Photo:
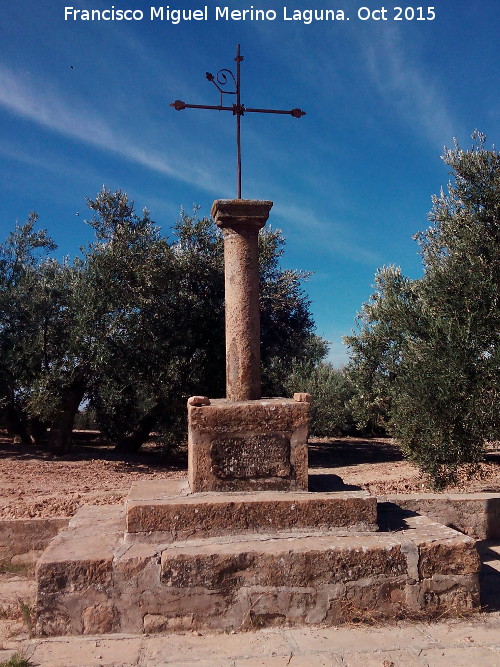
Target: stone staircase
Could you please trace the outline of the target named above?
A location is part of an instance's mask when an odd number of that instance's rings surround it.
[[[41,636],[70,634],[145,633],[179,630],[235,630],[285,624],[337,624],[354,620],[461,615],[479,607],[479,560],[473,539],[414,512],[401,510],[390,503],[379,504],[364,491],[337,492],[269,491],[189,493],[187,481],[153,482],[133,485],[125,506],[85,506],[74,516],[68,527],[56,536],[37,564],[37,633]]]

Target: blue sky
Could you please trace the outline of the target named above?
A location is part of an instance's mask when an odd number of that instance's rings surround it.
[[[231,113],[193,110],[176,112],[168,106],[175,99],[201,104],[218,104],[217,93],[204,75],[224,67],[233,68],[236,42],[242,43],[242,102],[248,106],[287,109],[300,106],[308,114],[302,119],[248,113],[242,120],[243,197],[274,200],[270,223],[282,229],[287,240],[284,266],[314,271],[306,286],[319,334],[331,341],[330,360],[339,365],[346,359],[340,336],[349,333],[362,303],[368,299],[377,267],[397,263],[411,278],[421,276],[421,261],[411,234],[426,228],[432,195],[448,183],[448,172],[439,157],[456,136],[462,146],[468,147],[474,127],[488,135],[488,145],[499,142],[500,109],[499,0],[431,0],[435,5],[404,1],[402,8],[434,7],[435,20],[395,20],[394,5],[371,0],[299,1],[286,5],[289,17],[295,9],[342,9],[350,21],[283,21],[283,4],[273,0],[229,3],[229,10],[256,8],[276,11],[275,21],[215,21],[215,8],[227,6],[222,2],[186,0],[170,3],[170,9],[208,9],[208,21],[150,21],[150,7],[163,5],[141,0],[114,1],[0,0],[0,179],[0,235],[1,239],[33,209],[60,247],[60,253],[72,256],[90,239],[85,196],[93,197],[103,186],[126,191],[140,211],[145,205],[167,233],[182,207],[189,211],[196,202],[207,215],[214,199],[235,197],[235,126]],[[64,21],[65,6],[83,10],[132,9],[144,12],[143,21]],[[360,7],[376,10],[385,6],[387,21],[357,18]]]

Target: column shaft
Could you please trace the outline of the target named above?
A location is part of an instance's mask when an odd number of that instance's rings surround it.
[[[231,401],[254,400],[261,398],[259,286],[258,246],[258,233],[267,220],[272,202],[247,200],[216,200],[212,208],[212,214],[224,235],[225,291],[226,352],[226,398]]]

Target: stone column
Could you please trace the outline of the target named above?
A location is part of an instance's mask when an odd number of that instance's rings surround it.
[[[266,224],[273,201],[241,200],[216,200],[213,204],[211,213],[217,225],[223,230],[224,240],[225,286],[226,376],[226,398],[231,401],[255,400],[261,398],[259,287],[258,254],[258,232]]]

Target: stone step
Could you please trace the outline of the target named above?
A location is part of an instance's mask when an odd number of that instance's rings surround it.
[[[405,516],[392,524],[399,527],[392,532],[358,532],[347,529],[342,534],[319,530],[299,530],[277,533],[250,533],[177,541],[165,533],[165,543],[130,541],[124,533],[124,513],[118,508],[87,507],[80,510],[44,553],[37,566],[37,630],[40,635],[91,634],[107,632],[136,633],[204,629],[229,630],[279,624],[333,624],[358,620],[464,614],[479,605],[478,571],[479,561],[472,539],[420,516]]]
[[[377,531],[377,500],[365,491],[333,492],[322,493],[267,491],[250,492],[204,493],[190,494],[187,481],[177,480],[154,480],[133,485],[126,503],[126,531],[131,534],[170,533],[176,540],[192,538],[251,532],[272,532],[295,529],[314,528],[320,530],[347,528],[360,531]]]

